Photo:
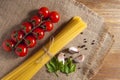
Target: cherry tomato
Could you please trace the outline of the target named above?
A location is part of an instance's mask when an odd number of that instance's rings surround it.
[[[27,33],[31,31],[33,26],[32,25],[30,22],[23,22],[22,25],[23,32],[24,31]]]
[[[6,51],[10,52],[15,45],[16,44],[13,40],[9,39],[7,40],[5,40],[2,45],[3,49]]]
[[[52,11],[49,15],[50,20],[54,23],[57,23],[59,21],[60,17],[60,16],[56,11]]]
[[[36,44],[36,39],[33,35],[29,35],[25,37],[25,42],[27,46],[27,47],[31,48],[35,46]]]
[[[34,26],[37,26],[39,23],[40,25],[41,19],[39,16],[35,15],[31,18],[31,20]]]
[[[46,7],[41,7],[38,12],[38,14],[44,18],[47,18],[49,13],[49,9]]]
[[[47,22],[43,22],[40,27],[45,31],[51,31],[53,28],[53,23],[49,21],[45,21]]]
[[[17,30],[19,31],[13,31],[11,35],[11,38],[16,42],[20,40],[24,37],[25,33],[21,30]]]
[[[34,29],[33,32],[33,33],[37,40],[38,38],[39,40],[43,38],[45,34],[44,35],[44,30],[42,30],[42,29],[38,27]]]
[[[15,52],[18,56],[22,57],[26,56],[28,52],[28,48],[27,47],[24,43],[19,43],[21,44],[18,44],[17,48],[16,46]]]

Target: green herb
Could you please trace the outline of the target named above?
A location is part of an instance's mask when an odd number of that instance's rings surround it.
[[[76,66],[73,62],[71,58],[68,58],[65,63],[63,68],[61,68],[61,72],[68,74],[74,72],[75,72]]]
[[[52,58],[50,62],[46,64],[46,65],[48,72],[52,73],[53,71],[58,77],[57,72],[58,71],[59,71],[68,75],[70,73],[75,72],[76,66],[76,64],[74,64],[71,58],[68,58],[63,65],[63,62],[59,62],[57,58],[58,57],[53,57],[55,58]]]

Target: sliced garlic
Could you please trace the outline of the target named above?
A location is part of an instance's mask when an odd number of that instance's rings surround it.
[[[65,53],[61,52],[58,56],[58,61],[61,62],[62,61],[64,65],[65,61],[65,55],[64,57]]]
[[[79,63],[84,61],[85,57],[84,55],[80,55],[75,58],[74,59],[75,62]]]
[[[78,48],[74,47],[71,47],[68,49],[70,53],[78,53],[79,52]]]

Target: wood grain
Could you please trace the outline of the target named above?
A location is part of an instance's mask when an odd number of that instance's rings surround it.
[[[98,73],[92,80],[120,80],[120,0],[76,0],[83,3],[90,8],[96,12],[100,15],[104,17],[106,26],[109,30],[109,31],[113,36],[114,34],[115,43],[113,45],[111,50],[110,51],[110,52],[106,58],[105,57],[104,63],[101,69]]]

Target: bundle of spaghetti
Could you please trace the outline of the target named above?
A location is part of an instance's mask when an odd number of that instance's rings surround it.
[[[49,55],[45,53],[47,52],[42,48],[27,60],[24,62],[19,66],[11,72],[2,78],[2,80],[30,80],[44,65],[51,59],[50,54],[51,55],[53,56],[57,54],[61,49],[73,39],[81,32],[85,29],[87,25],[86,24],[80,17],[77,16],[73,17],[73,19],[65,26],[64,27],[54,38],[52,45],[50,40],[44,47],[47,49],[49,48],[48,52],[47,53],[49,52],[50,55]],[[50,45],[51,43],[51,47]]]

